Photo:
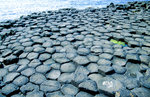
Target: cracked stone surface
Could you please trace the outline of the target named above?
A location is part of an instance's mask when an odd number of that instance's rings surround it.
[[[82,10],[71,8],[62,9],[55,11],[46,11],[34,13],[29,15],[20,17],[18,20],[11,20],[0,23],[0,97],[72,97],[127,97],[131,96],[144,97],[149,97],[150,93],[150,19],[149,21],[150,13],[150,1],[146,1],[144,2],[129,2],[128,4],[116,5],[112,3],[105,8],[89,8]]]

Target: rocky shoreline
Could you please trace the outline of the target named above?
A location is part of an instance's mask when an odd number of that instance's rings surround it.
[[[21,17],[17,20],[11,20],[0,23],[0,97],[65,97],[149,97],[150,93],[150,1],[143,2],[129,2],[128,4],[120,5],[115,5],[112,3],[105,8],[93,9],[95,8],[89,8],[82,10],[78,10],[73,8],[63,9],[38,13],[33,13],[30,15]],[[126,46],[114,43],[110,41],[112,39],[123,42]]]

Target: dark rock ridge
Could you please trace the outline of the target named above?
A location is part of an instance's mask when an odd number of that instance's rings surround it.
[[[83,10],[79,10],[72,8],[62,9],[55,11],[50,11],[38,13],[33,13],[27,16],[23,16],[16,20],[11,20],[0,23],[0,97],[65,97],[137,97],[149,97],[150,93],[150,17],[150,1],[143,2],[130,2],[124,5],[115,5],[112,3],[106,8],[101,8],[97,9],[93,8],[88,8]],[[110,41],[112,39],[124,42],[127,46],[116,44]]]

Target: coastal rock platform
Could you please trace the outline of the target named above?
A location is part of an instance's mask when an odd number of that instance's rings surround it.
[[[121,5],[115,5],[112,3],[105,8],[101,8],[97,9],[93,8],[88,8],[83,10],[79,10],[72,8],[61,9],[56,11],[49,11],[37,13],[33,13],[27,16],[23,16],[16,20],[11,20],[0,23],[0,97],[149,97],[150,93],[150,1],[145,2],[130,2],[127,4]],[[111,42],[111,39],[123,42],[125,45],[118,44]]]

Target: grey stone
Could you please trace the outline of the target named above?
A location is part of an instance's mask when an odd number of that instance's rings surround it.
[[[25,47],[25,50],[23,51],[28,52],[32,52],[34,48],[32,47]],[[26,54],[26,56],[27,56],[27,55]]]
[[[26,96],[27,97],[44,97],[44,93],[41,91],[34,91],[32,92],[28,92]]]
[[[104,77],[102,75],[95,73],[91,74],[87,77],[94,81],[98,84],[99,80],[100,80]]]
[[[79,89],[73,85],[71,84],[66,84],[62,86],[61,89],[62,93],[66,95],[76,95],[78,93]]]
[[[57,79],[60,75],[61,74],[60,70],[56,70],[52,69],[49,73],[47,73],[46,77],[50,79]]]
[[[135,88],[139,86],[138,81],[138,80],[133,78],[129,78],[125,80],[123,81],[125,82],[123,82],[127,88],[127,89],[131,89],[130,90]]]
[[[5,68],[1,68],[3,69],[0,69],[0,77],[1,77],[5,76],[8,72],[9,71]]]
[[[16,94],[11,96],[12,97],[26,97],[22,95],[24,94]]]
[[[77,55],[77,53],[71,52],[70,52],[66,54],[66,57],[70,59],[71,60],[73,60]]]
[[[51,55],[47,53],[43,53],[45,54],[41,54],[39,57],[39,60],[42,61],[44,61],[50,58],[51,56]]]
[[[124,58],[126,55],[126,53],[122,51],[114,51],[114,54],[112,55]]]
[[[11,64],[9,68],[8,69],[9,72],[12,72],[16,71],[19,66],[15,64]]]
[[[101,58],[111,60],[113,56],[111,54],[105,53],[103,53],[98,56]]]
[[[7,95],[13,92],[18,90],[18,87],[15,85],[11,83],[9,84],[8,84],[2,88],[2,93],[6,95]]]
[[[99,58],[98,56],[93,55],[89,55],[87,56],[90,62],[98,62]]]
[[[99,71],[102,75],[105,74],[103,75],[113,73],[113,68],[110,66],[100,65],[98,68]]]
[[[37,67],[36,66],[36,71],[40,73],[45,73],[51,70],[51,69],[50,65],[41,65]]]
[[[61,93],[63,92],[57,91],[56,92],[48,93],[47,92],[46,97],[63,97],[65,96]]]
[[[90,50],[86,48],[78,48],[77,53],[80,55],[88,55],[90,52]]]
[[[142,77],[140,79],[140,84],[145,87],[149,89],[150,89],[150,75]]]
[[[27,83],[27,84],[20,87],[21,92],[25,94],[27,92],[34,91],[38,91],[39,90],[39,86],[31,83]]]
[[[116,57],[114,57],[112,61],[113,65],[125,66],[127,62],[127,60],[122,58]]]
[[[74,62],[80,65],[85,65],[89,63],[90,62],[87,57],[83,56],[76,56],[73,60]]]
[[[83,40],[84,39],[84,35],[77,35],[73,37],[77,40]]]
[[[24,58],[29,54],[27,53],[23,53],[18,57],[20,58]]]
[[[46,50],[42,47],[35,47],[33,51],[37,53],[42,53]]]
[[[20,73],[23,75],[27,76],[28,77],[35,73],[35,69],[33,68],[28,68],[24,70]]]
[[[61,88],[61,84],[57,81],[51,80],[47,80],[43,82],[40,86],[40,90],[44,91],[45,92],[51,92],[59,90]]]
[[[102,65],[109,66],[111,65],[111,61],[104,59],[99,59],[98,63],[97,61],[98,65]]]
[[[133,78],[137,78],[139,81],[139,78],[143,76],[143,74],[139,72],[140,68],[140,65],[138,64],[128,62],[126,66],[127,71],[126,71],[125,75],[127,75],[129,77]]]
[[[81,88],[92,91],[96,92],[97,90],[97,85],[95,81],[91,80],[87,80],[83,82],[82,81],[79,85],[79,88]]]
[[[10,49],[5,49],[3,53],[2,52],[2,57],[6,57],[10,55],[11,53],[12,55],[12,50]]]
[[[29,60],[35,59],[38,58],[39,54],[37,53],[32,52],[28,54],[27,57]]]
[[[79,83],[85,81],[87,78],[87,74],[88,76],[89,72],[86,68],[82,66],[78,66],[75,72],[75,74],[74,78],[75,82]]]
[[[19,74],[20,73],[14,72],[10,73],[9,73],[5,76],[4,77],[3,81],[5,82],[3,83],[8,83],[14,80]]]
[[[140,60],[138,55],[136,54],[127,54],[126,57],[126,59],[131,60],[139,61]]]
[[[15,85],[20,86],[21,86],[27,83],[28,82],[28,78],[24,76],[20,76],[16,78],[13,82]]]
[[[27,65],[30,61],[27,59],[20,59],[17,64],[22,65]]]
[[[100,46],[94,46],[92,47],[91,48],[91,52],[96,53],[94,54],[99,54],[103,52],[102,47]]]
[[[146,55],[141,55],[140,58],[141,62],[145,62],[143,63],[149,64],[150,60],[150,57]]]
[[[36,67],[40,65],[41,65],[41,64],[40,60],[36,59],[34,59],[27,65],[30,67]]]
[[[150,90],[142,87],[138,87],[140,88],[135,88],[132,90],[130,91],[136,94],[136,96],[141,97],[149,97],[150,93]]]
[[[97,85],[99,90],[102,91],[103,91],[111,95],[114,95],[114,92],[120,91],[119,90],[124,88],[123,84],[119,81],[117,80],[115,80],[110,77],[105,77],[100,80],[99,81]]]
[[[115,97],[121,97],[119,96],[124,97],[136,97],[135,93],[133,93],[130,91],[126,89],[122,89],[120,90],[115,93]]]
[[[36,84],[40,84],[46,80],[46,78],[43,74],[37,73],[33,74],[30,78],[30,82],[32,82]]]
[[[71,72],[74,72],[76,68],[75,64],[71,63],[64,63],[66,64],[62,64],[60,69],[62,73],[63,72],[69,72],[67,73]]]
[[[20,72],[27,68],[27,65],[20,65],[17,70],[17,72]]]
[[[124,67],[119,66],[121,65],[114,65],[112,66],[115,72],[120,74],[124,74],[126,72],[126,68]]]
[[[52,54],[56,51],[55,48],[46,48],[46,50],[45,51],[51,54]]]
[[[50,47],[54,44],[50,41],[46,41],[48,42],[44,42],[42,46],[45,47]]]
[[[98,65],[95,63],[91,63],[87,66],[87,70],[88,69],[90,73],[98,72]]]
[[[108,96],[107,96],[101,93],[102,94],[98,94],[93,97],[110,97]]]
[[[94,96],[86,92],[81,91],[75,96],[78,97],[94,97]]]
[[[74,73],[63,73],[59,76],[58,80],[59,82],[68,83],[69,83],[74,80]]]

